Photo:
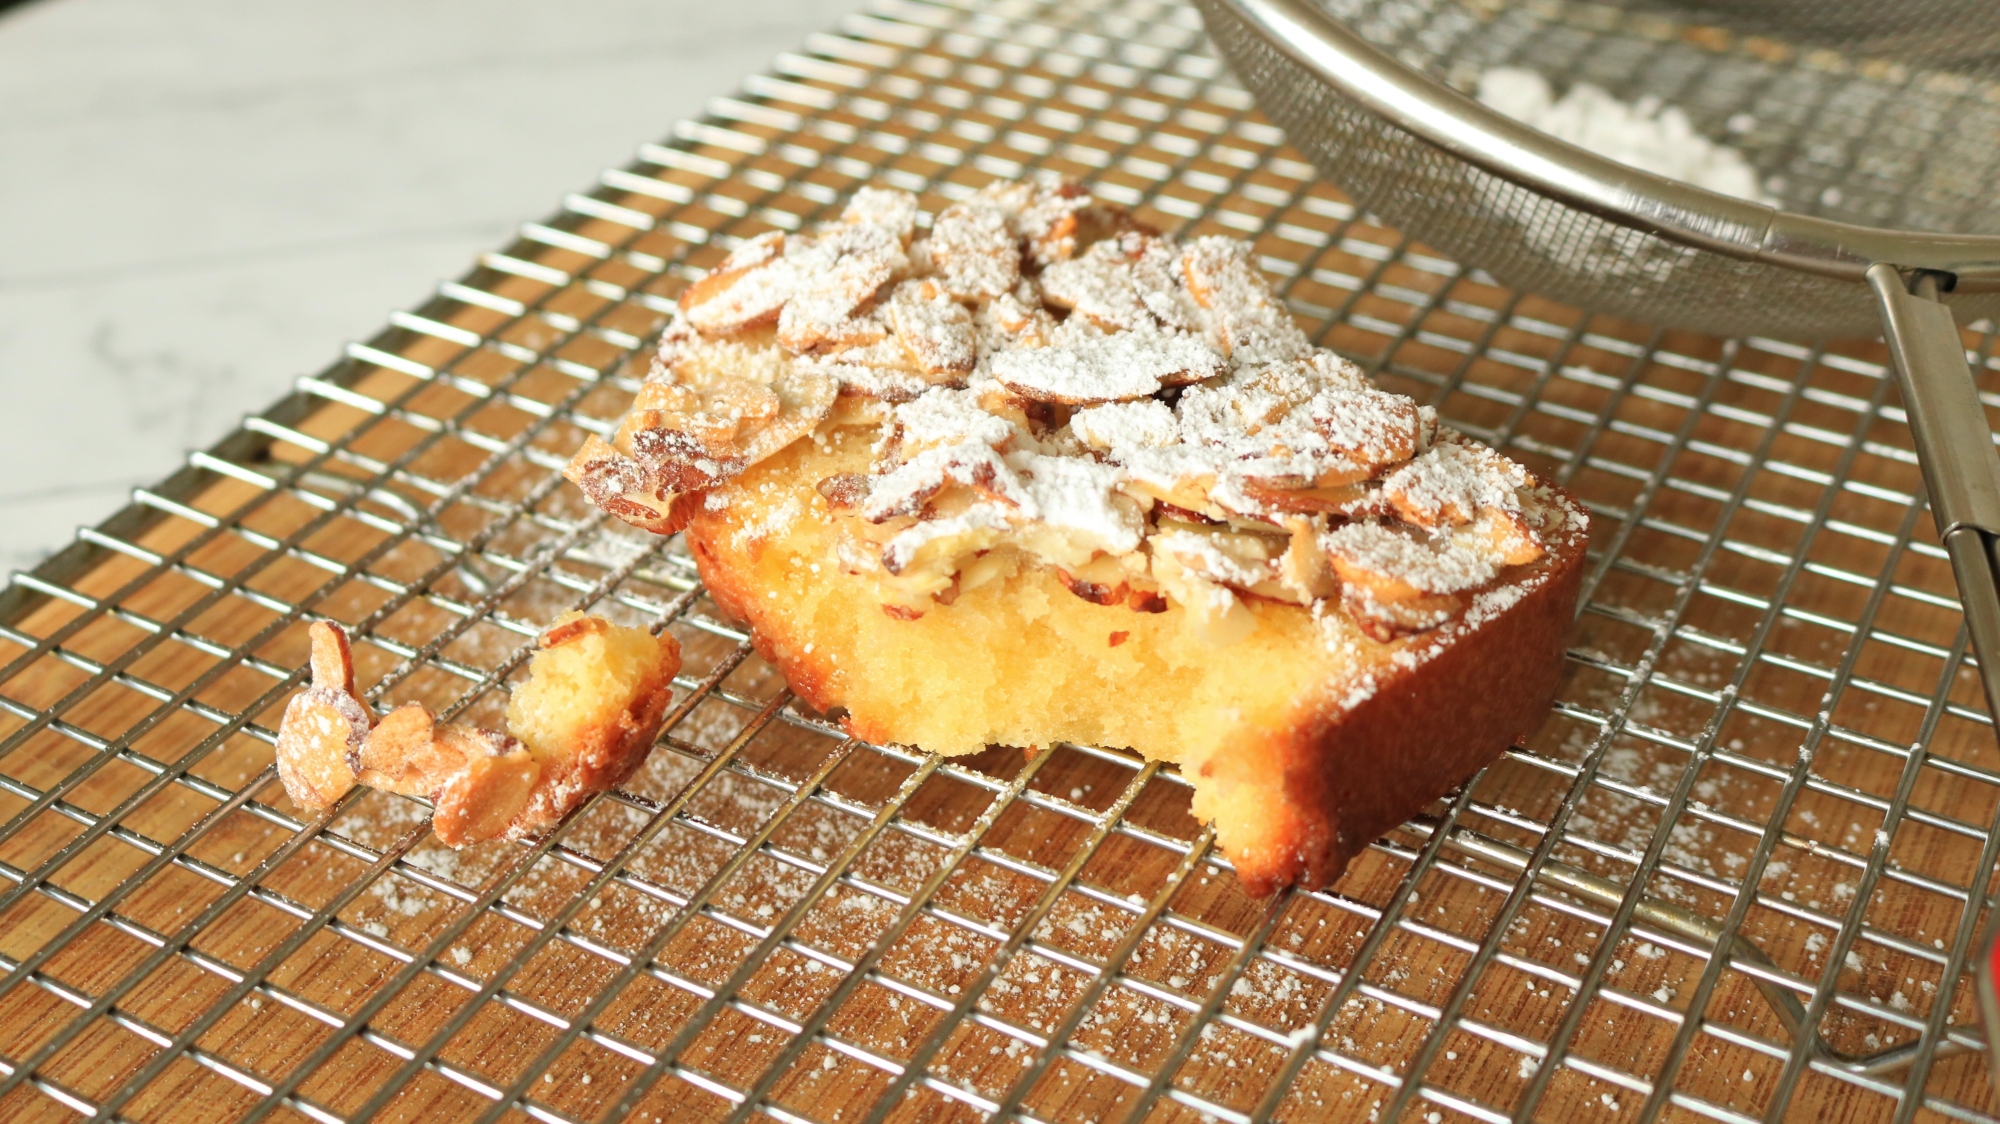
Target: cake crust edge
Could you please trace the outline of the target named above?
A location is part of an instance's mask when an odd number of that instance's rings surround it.
[[[1277,734],[1265,757],[1283,770],[1285,797],[1295,816],[1292,847],[1233,854],[1232,861],[1247,892],[1260,897],[1294,881],[1307,890],[1328,887],[1372,843],[1499,758],[1512,745],[1531,734],[1548,713],[1558,687],[1584,573],[1588,532],[1572,527],[1521,580],[1523,596],[1492,619],[1437,640],[1424,663],[1379,679],[1371,697],[1350,708],[1324,693],[1300,707],[1293,722]]]

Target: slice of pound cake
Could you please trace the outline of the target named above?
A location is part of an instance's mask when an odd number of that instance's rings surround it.
[[[914,196],[866,189],[821,230],[751,239],[685,293],[636,402],[610,439],[589,438],[567,472],[596,504],[639,527],[686,536],[715,603],[740,620],[801,697],[863,738],[950,753],[1067,742],[1123,747],[1178,765],[1194,786],[1194,802],[1251,893],[1331,883],[1364,846],[1478,770],[1541,720],[1556,685],[1583,567],[1588,519],[1569,497],[1308,341],[1254,268],[1248,245],[1225,238],[1168,239],[1070,184],[992,185],[923,223]]]

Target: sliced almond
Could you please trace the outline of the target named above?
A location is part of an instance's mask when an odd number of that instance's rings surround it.
[[[850,346],[857,328],[851,325],[856,315],[890,281],[909,266],[904,242],[894,230],[864,222],[838,224],[816,235],[798,251],[788,251],[786,260],[797,276],[794,290],[777,319],[777,341],[794,354],[836,346]]]
[[[990,353],[1005,350],[1051,346],[1056,336],[1056,321],[1043,306],[1038,292],[1031,282],[1024,282],[1012,292],[1003,294],[982,306],[974,316],[976,337],[982,349]]]
[[[1163,524],[1148,541],[1155,559],[1164,555],[1173,559],[1181,568],[1208,581],[1242,591],[1262,592],[1264,586],[1276,583],[1280,575],[1276,561],[1285,553],[1289,539],[1244,532],[1217,525]]]
[[[615,626],[606,618],[579,614],[572,614],[559,619],[540,635],[537,642],[538,648],[546,650],[577,642],[589,637],[603,635],[610,632]]]
[[[1312,424],[1337,454],[1370,478],[1417,455],[1421,421],[1415,402],[1402,396],[1371,389],[1333,392],[1313,399]]]
[[[839,220],[844,224],[868,226],[886,232],[901,246],[907,247],[913,238],[920,210],[918,198],[908,191],[890,188],[863,187],[855,193],[844,207]]]
[[[659,371],[666,379],[643,384],[612,443],[589,436],[564,472],[600,508],[635,526],[661,534],[674,534],[691,518],[702,493],[741,474],[749,466],[811,432],[831,412],[838,392],[837,381],[781,353],[766,336],[764,340],[679,342],[674,363]]]
[[[1010,391],[1032,401],[1081,406],[1145,399],[1167,387],[1211,378],[1226,370],[1224,359],[1200,339],[1189,335],[1148,330],[1073,339],[1060,345],[998,353],[989,360],[993,377]]]
[[[1294,515],[1286,521],[1290,539],[1276,566],[1278,581],[1308,604],[1339,592],[1340,584],[1326,552],[1320,548],[1318,537],[1322,521]]]
[[[1032,265],[1042,267],[1072,258],[1098,242],[1124,233],[1157,234],[1156,230],[1132,218],[1128,212],[1096,201],[1082,185],[1070,182],[1008,185],[1016,189],[1017,209],[1009,223],[1025,240],[1025,256]]]
[[[1481,510],[1473,522],[1460,532],[1460,537],[1475,541],[1480,549],[1490,552],[1504,565],[1515,566],[1528,564],[1542,558],[1545,549],[1538,536],[1518,511],[1510,512],[1494,506]]]
[[[1093,604],[1108,606],[1125,604],[1131,595],[1130,574],[1115,558],[1101,557],[1073,569],[1057,567],[1055,573],[1059,581],[1074,595]]]
[[[355,692],[351,653],[345,631],[327,622],[315,622],[308,627],[312,683],[289,702],[280,723],[275,750],[279,777],[291,801],[302,810],[319,810],[330,806],[355,785],[362,747],[372,724],[371,712]]]
[[[1347,593],[1377,605],[1407,605],[1421,608],[1439,597],[1454,598],[1491,582],[1503,563],[1486,549],[1443,536],[1423,540],[1409,531],[1377,523],[1353,523],[1334,529],[1319,540]],[[1436,604],[1456,605],[1456,600]]]
[[[933,224],[928,241],[930,255],[939,272],[939,281],[955,299],[976,302],[989,301],[1009,293],[1020,280],[1021,249],[1017,238],[1009,228],[1007,211],[989,198],[978,195],[940,211]]]
[[[428,796],[434,792],[460,763],[456,757],[442,756],[436,744],[436,721],[431,712],[421,704],[411,703],[395,708],[382,717],[370,733],[361,750],[359,781],[375,788],[407,795]]]
[[[1260,363],[1303,358],[1313,353],[1311,342],[1257,271],[1247,243],[1217,235],[1194,239],[1185,246],[1180,263],[1184,286],[1197,305],[1206,312],[1204,327],[1219,350],[1243,362]]]
[[[1201,323],[1195,306],[1181,284],[1174,256],[1162,241],[1134,232],[1096,243],[1077,257],[1050,265],[1038,280],[1047,302],[1083,317],[1108,332],[1163,328],[1179,331],[1200,330]]]
[[[838,356],[813,361],[813,369],[839,385],[839,394],[842,400],[859,400],[888,406],[913,401],[933,385],[932,381],[903,363],[901,355],[890,365],[863,364],[846,361],[845,356]]]
[[[961,376],[972,371],[976,359],[972,314],[952,298],[943,287],[932,281],[913,281],[897,286],[886,305],[897,339],[907,351],[917,369],[930,376]]]
[[[519,741],[501,734],[451,723],[437,729],[437,754],[456,758],[459,764],[433,794],[433,829],[440,841],[453,848],[506,835],[530,803],[542,773],[542,766]]]
[[[774,229],[744,242],[715,268],[684,291],[678,303],[683,316],[694,328],[711,335],[729,335],[762,325],[775,324],[794,287],[794,274],[781,257],[786,235]]]
[[[1241,287],[1235,284],[1237,268],[1244,264],[1244,255],[1235,252],[1234,240],[1223,238],[1202,238],[1190,243],[1184,248],[1182,262],[1185,284],[1189,293],[1200,307],[1212,309],[1225,301],[1229,294],[1224,290]]]
[[[1251,479],[1241,485],[1245,495],[1274,512],[1292,514],[1328,514],[1350,518],[1390,514],[1390,505],[1381,497],[1380,490],[1360,483],[1347,483],[1326,487],[1313,484],[1284,488],[1274,481]]]
[[[1342,590],[1341,605],[1364,634],[1379,642],[1387,643],[1435,628],[1448,622],[1465,610],[1465,596],[1461,594],[1442,594],[1424,595],[1395,602],[1382,602],[1373,598],[1361,587],[1349,586]]]
[[[1130,495],[1153,502],[1156,513],[1162,518],[1169,518],[1198,523],[1222,521],[1229,514],[1211,501],[1210,496],[1217,484],[1215,476],[1203,474],[1191,474],[1167,480],[1132,477],[1120,483],[1120,489]]]
[[[629,451],[634,459],[649,470],[658,486],[673,492],[711,488],[741,473],[748,463],[743,451],[751,435],[778,417],[783,405],[771,387],[747,379],[713,379],[699,386],[651,383],[642,386],[632,408],[621,423],[613,446]]]
[[[1491,449],[1459,439],[1441,441],[1383,480],[1383,494],[1404,521],[1429,529],[1442,530],[1468,524],[1486,510],[1518,510],[1517,490],[1530,483],[1526,470]]]
[[[1425,591],[1414,581],[1415,567],[1396,554],[1384,550],[1372,541],[1358,546],[1352,541],[1329,535],[1323,539],[1330,565],[1344,586],[1356,588],[1374,601],[1384,603],[1411,601],[1423,596]],[[1421,546],[1411,543],[1410,550],[1422,550]]]
[[[652,473],[595,435],[590,435],[565,468],[564,476],[579,487],[595,506],[633,526],[666,536],[677,532],[692,518],[698,497],[665,492],[652,483]]]

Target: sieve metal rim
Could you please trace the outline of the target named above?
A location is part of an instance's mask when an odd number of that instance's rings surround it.
[[[1700,250],[1864,285],[1869,266],[1887,261],[1902,270],[1949,274],[1954,292],[2000,292],[2000,235],[1954,234],[1843,223],[1731,197],[1614,161],[1522,124],[1404,63],[1341,23],[1312,0],[1200,0],[1198,7],[1223,9],[1271,46],[1307,70],[1336,93],[1431,146],[1491,174],[1609,222]]]

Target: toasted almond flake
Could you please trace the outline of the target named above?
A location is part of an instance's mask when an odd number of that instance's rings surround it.
[[[1223,357],[1202,341],[1190,335],[1155,331],[1130,331],[1078,340],[1067,346],[1008,351],[992,357],[990,372],[997,381],[1032,400],[1075,405],[1088,405],[1148,398],[1166,386],[1216,376],[1225,370]]]
[[[1519,511],[1517,492],[1531,483],[1524,469],[1489,449],[1458,439],[1445,439],[1383,480],[1382,493],[1406,522],[1435,530],[1469,523],[1484,510]]]
[[[1425,538],[1378,521],[1349,523],[1328,533],[1322,541],[1342,581],[1370,585],[1378,599],[1388,601],[1421,594],[1454,593],[1482,586],[1494,579],[1501,565],[1497,559],[1448,537]]]
[[[975,361],[975,339],[971,313],[951,298],[944,288],[932,280],[904,282],[896,288],[888,303],[888,312],[896,337],[919,370],[932,375],[962,375],[972,372]]]
[[[1179,438],[1178,425],[1172,410],[1164,403],[1148,398],[1136,401],[1109,403],[1080,410],[1071,417],[1070,426],[1077,436],[1090,448],[1107,451],[1116,448],[1154,448],[1172,446]]]
[[[1050,265],[1039,280],[1047,300],[1111,332],[1163,327],[1174,331],[1198,331],[1203,326],[1198,307],[1181,283],[1178,250],[1169,240],[1133,232],[1095,244],[1075,259]]]
[[[957,299],[976,302],[995,299],[1011,291],[1019,283],[1021,252],[1018,238],[1009,226],[1007,211],[988,194],[981,193],[941,211],[934,223],[928,241],[928,251],[937,268],[940,283]]]

